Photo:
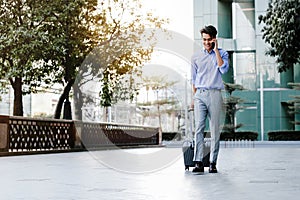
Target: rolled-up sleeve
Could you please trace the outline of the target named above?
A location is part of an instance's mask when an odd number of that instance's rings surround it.
[[[219,70],[221,74],[222,74],[226,73],[229,69],[229,62],[228,64],[229,60],[229,55],[227,51],[222,51],[221,53],[220,51],[222,59],[224,63],[223,64],[223,65],[219,67]]]

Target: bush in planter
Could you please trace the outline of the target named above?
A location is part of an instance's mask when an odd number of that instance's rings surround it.
[[[288,131],[274,131],[268,132],[268,136],[269,140],[274,141],[296,141],[300,140],[300,131],[290,131],[286,130]]]
[[[229,140],[253,140],[251,141],[257,140],[258,134],[257,132],[245,131],[242,131],[238,132],[222,132],[220,138],[220,140],[228,141]]]
[[[179,140],[181,139],[181,133],[175,132],[163,132],[162,135],[162,140],[164,141]]]

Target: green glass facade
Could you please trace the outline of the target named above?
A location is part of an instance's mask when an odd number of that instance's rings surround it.
[[[233,83],[241,85],[248,90],[236,91],[232,94],[245,100],[239,107],[244,107],[236,113],[236,124],[241,123],[244,125],[237,131],[254,131],[260,134],[258,140],[268,140],[267,132],[277,130],[300,130],[300,127],[290,122],[300,119],[299,114],[289,114],[288,101],[292,100],[292,95],[299,95],[300,91],[293,90],[287,83],[292,82],[300,82],[300,67],[296,66],[287,72],[282,73],[278,73],[274,58],[264,55],[268,45],[263,41],[261,32],[262,24],[258,25],[258,16],[265,13],[268,6],[269,0],[194,0],[194,38],[201,46],[201,37],[199,30],[205,25],[213,24],[218,30],[218,42],[220,47],[228,51],[230,55],[230,71],[222,78],[226,82]]]

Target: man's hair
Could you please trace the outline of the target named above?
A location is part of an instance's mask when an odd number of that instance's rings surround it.
[[[206,26],[200,30],[201,35],[204,33],[209,35],[213,38],[216,38],[217,32],[216,28],[214,26],[210,25]]]

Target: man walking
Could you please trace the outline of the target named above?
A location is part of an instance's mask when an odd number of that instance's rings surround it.
[[[191,63],[192,84],[194,95],[192,106],[194,106],[195,122],[195,137],[194,160],[196,165],[192,172],[204,172],[204,166],[202,161],[204,156],[204,134],[206,117],[209,119],[209,126],[211,134],[210,164],[209,173],[217,173],[217,169],[216,167],[219,150],[220,130],[220,120],[223,109],[223,101],[221,91],[224,87],[223,81],[221,75],[227,72],[229,68],[228,59],[228,53],[218,47],[218,42],[216,38],[217,32],[216,28],[211,25],[203,27],[200,31],[202,38],[203,50],[195,53],[192,58]]]

